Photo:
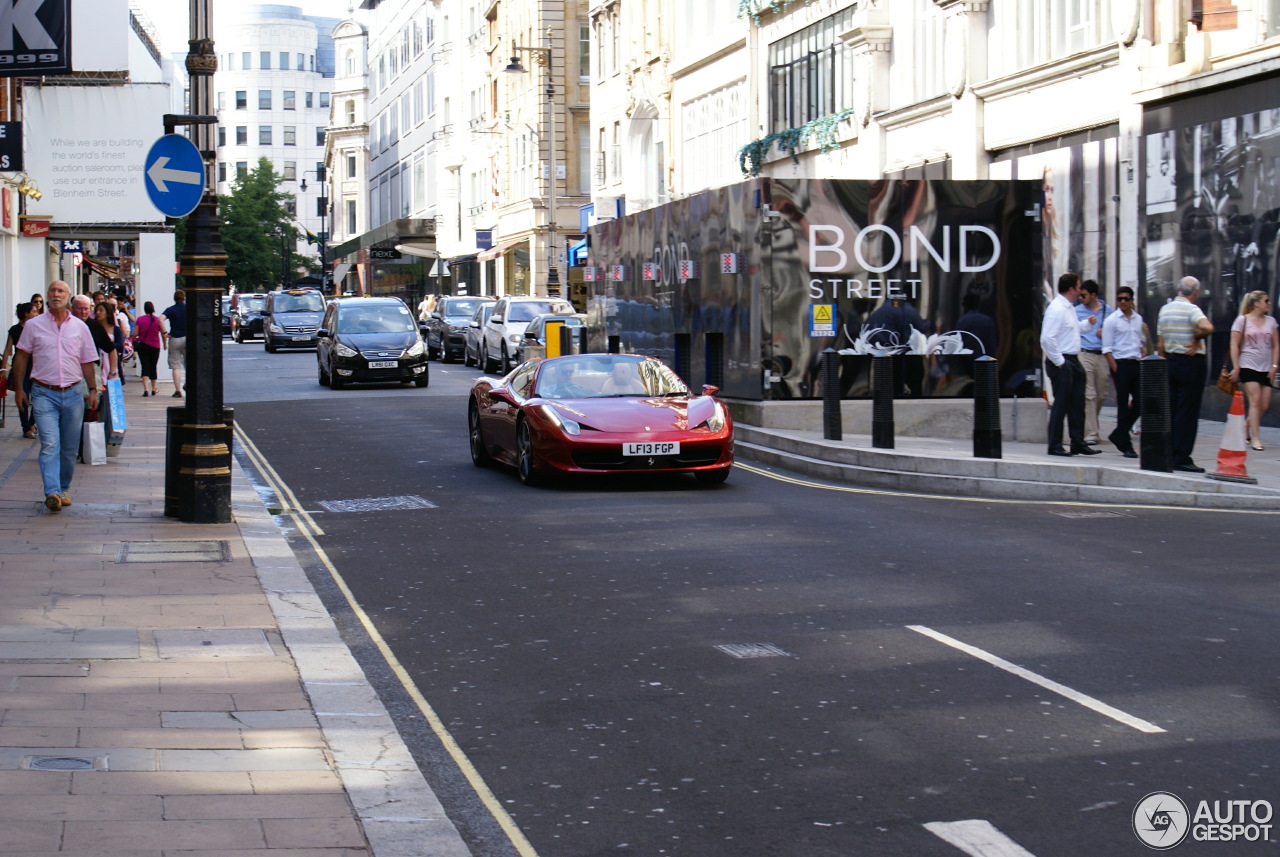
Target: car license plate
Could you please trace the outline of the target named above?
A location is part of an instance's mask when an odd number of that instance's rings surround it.
[[[624,444],[623,455],[630,456],[673,455],[680,453],[680,442],[637,442]]]
[[[307,341],[311,338],[307,336],[293,336],[291,341],[298,342],[302,342]]]
[[[372,369],[393,369],[398,367],[398,361],[390,360],[392,361],[370,361],[368,365]]]

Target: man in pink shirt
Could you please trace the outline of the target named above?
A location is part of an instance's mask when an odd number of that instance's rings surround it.
[[[98,392],[95,386],[93,369],[98,357],[89,328],[70,314],[70,288],[65,282],[55,281],[48,287],[45,312],[27,322],[16,348],[12,369],[21,378],[30,360],[32,384],[30,400],[41,442],[39,460],[47,509],[55,512],[72,503],[69,488],[73,476],[85,406],[84,383],[89,387],[88,406],[96,409]],[[27,405],[28,396],[20,388],[15,391],[17,405]]]

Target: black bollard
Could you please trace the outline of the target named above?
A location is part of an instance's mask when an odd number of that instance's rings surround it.
[[[1167,362],[1164,358],[1153,356],[1140,361],[1140,387],[1139,399],[1141,419],[1140,452],[1140,469],[1159,472],[1172,472],[1171,420]]]
[[[872,360],[872,384],[873,402],[872,425],[872,444],[874,448],[891,449],[895,448],[894,427],[894,357],[886,355],[876,355]]]
[[[566,324],[561,324],[559,333],[560,335],[560,351],[561,355],[567,355],[575,353],[574,344],[575,334],[578,328],[573,328]]]
[[[620,354],[620,336],[616,335],[609,335],[607,338],[607,351],[611,354]]]
[[[998,361],[988,356],[982,356],[975,359],[973,366],[974,376],[974,426],[973,441],[974,457],[1002,459],[1002,434],[999,392]]]
[[[827,348],[822,352],[821,377],[823,400],[823,425],[824,439],[838,441],[842,440],[842,418],[841,413],[839,371],[840,367],[840,356],[833,348]]]

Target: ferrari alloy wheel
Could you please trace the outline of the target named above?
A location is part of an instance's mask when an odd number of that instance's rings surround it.
[[[526,485],[536,485],[540,480],[539,474],[533,468],[533,447],[530,430],[527,421],[521,420],[517,426],[517,468],[520,481]]]
[[[477,405],[473,401],[468,408],[469,445],[473,464],[478,467],[485,467],[490,463],[491,459],[484,445]]]

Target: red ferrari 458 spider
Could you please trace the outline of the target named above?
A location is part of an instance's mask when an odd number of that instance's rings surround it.
[[[704,385],[701,395],[695,395],[673,371],[656,359],[631,355],[583,354],[525,362],[501,380],[483,376],[473,385],[468,404],[470,452],[477,467],[496,461],[516,467],[521,481],[531,485],[542,476],[560,473],[692,472],[700,482],[717,483],[726,480],[733,462],[733,426],[727,408],[713,397],[718,388]]]

